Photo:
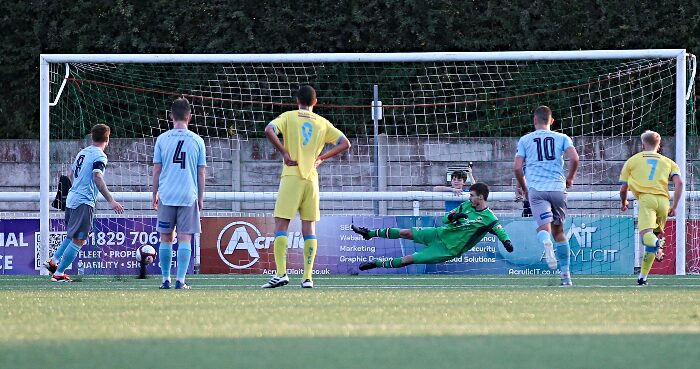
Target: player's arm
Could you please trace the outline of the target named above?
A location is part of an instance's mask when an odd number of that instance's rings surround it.
[[[621,211],[626,211],[628,208],[628,200],[627,202],[628,194],[628,180],[630,173],[630,165],[628,159],[623,166],[619,179],[619,184],[621,185],[619,194],[621,202],[621,206],[620,207]]]
[[[159,200],[158,194],[159,188],[159,180],[162,169],[162,163],[154,163],[152,184],[152,201],[153,209],[157,209]]]
[[[104,162],[96,161],[93,165],[93,179],[99,191],[103,196],[110,204],[111,207],[115,212],[120,214],[124,212],[124,207],[118,202],[113,198],[110,192],[107,187],[106,183],[103,176],[103,171],[105,167]]]
[[[566,178],[566,188],[570,188],[573,184],[574,179],[579,165],[579,156],[575,147],[571,146],[565,150],[565,156],[568,161],[568,174]]]
[[[315,163],[315,167],[317,167],[325,161],[342,153],[350,149],[351,145],[350,141],[343,134],[338,140],[337,144],[325,153],[321,155],[319,155]]]
[[[674,187],[674,194],[672,204],[669,210],[669,216],[675,216],[677,207],[683,195],[684,185],[683,181],[678,174],[674,174],[672,178]]]
[[[523,167],[525,159],[523,156],[516,156],[514,162],[514,174],[516,178],[518,185],[521,189],[523,197],[526,199],[528,198],[528,194],[526,182]]]
[[[489,233],[495,234],[502,243],[507,252],[513,252],[513,247],[512,242],[509,237],[502,225],[496,220],[495,222],[491,223]]]
[[[287,166],[296,166],[297,162],[292,159],[288,151],[287,151],[277,135],[277,129],[274,123],[269,123],[265,129],[265,133],[266,137],[270,143],[274,146],[276,150],[282,154],[284,162]]]
[[[463,207],[465,203],[462,203],[456,208],[447,213],[443,216],[442,221],[443,224],[447,224],[455,222],[459,220],[460,219],[464,219],[468,218],[467,214],[465,214],[465,211],[469,211]]]
[[[204,209],[203,208],[203,204],[205,185],[205,171],[206,167],[204,166],[198,166],[198,205],[200,210]]]
[[[619,192],[621,203],[621,208],[620,206],[621,211],[626,211],[628,208],[628,203],[627,199],[628,195],[628,185],[625,181],[625,183],[622,183],[620,189],[620,194]]]
[[[197,184],[198,184],[198,205],[200,212],[203,208],[204,195],[206,180],[205,176],[206,172],[206,150],[204,142],[201,138],[198,138],[199,150],[199,155],[197,164],[198,168],[197,174],[198,178]]]

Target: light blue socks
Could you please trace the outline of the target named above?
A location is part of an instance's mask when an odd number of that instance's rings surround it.
[[[542,230],[537,233],[537,239],[538,239],[540,243],[545,243],[546,241],[550,241],[550,233],[544,230]]]
[[[557,257],[559,265],[560,270],[563,275],[570,275],[570,246],[568,240],[563,242],[559,242],[555,244],[556,248]]]
[[[57,268],[56,274],[60,275],[64,274],[65,270],[70,266],[77,256],[79,251],[81,247],[70,241],[66,248],[65,248],[59,264]]]
[[[163,281],[170,280],[173,250],[171,242],[161,242],[159,248],[159,265],[161,269],[161,273],[163,278]]]
[[[177,280],[184,283],[186,274],[189,266],[191,255],[191,242],[178,242],[177,263]]]
[[[58,264],[65,252],[65,251],[70,243],[72,242],[71,238],[66,237],[62,242],[51,259],[56,263]]]

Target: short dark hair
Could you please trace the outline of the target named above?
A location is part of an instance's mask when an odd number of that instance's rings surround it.
[[[93,142],[100,143],[106,142],[108,140],[110,133],[110,127],[105,124],[97,124],[91,128],[91,137]]]
[[[171,106],[171,112],[173,120],[183,121],[191,113],[190,104],[188,100],[184,97],[180,97],[173,102]]]
[[[300,105],[306,106],[310,106],[316,98],[316,91],[312,86],[308,85],[302,85],[297,92],[296,97]]]
[[[547,106],[542,105],[535,109],[534,114],[534,115],[539,121],[543,123],[548,124],[552,116],[552,112],[550,108]]]
[[[489,188],[487,184],[481,182],[477,182],[470,186],[470,191],[474,191],[477,195],[482,195],[484,199],[484,200],[488,200],[489,190]]]
[[[466,181],[467,177],[467,173],[465,171],[459,170],[455,170],[451,175],[451,179],[456,179],[454,178],[461,179],[462,179]]]

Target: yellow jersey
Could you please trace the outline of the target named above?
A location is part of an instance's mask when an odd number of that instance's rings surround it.
[[[643,194],[647,194],[662,195],[669,198],[668,181],[674,175],[680,175],[680,171],[678,165],[672,160],[658,153],[651,151],[643,151],[634,155],[625,162],[619,180],[621,184],[626,183],[637,199]]]
[[[283,113],[271,122],[276,133],[283,135],[283,144],[293,160],[297,162],[297,166],[288,166],[284,164],[281,176],[294,175],[308,180],[317,178],[318,174],[314,164],[326,144],[337,144],[344,135],[326,119],[319,115],[306,110],[296,110]]]

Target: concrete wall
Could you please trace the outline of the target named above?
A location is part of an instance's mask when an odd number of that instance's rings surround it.
[[[403,138],[381,137],[385,144],[380,152],[385,164],[381,172],[387,174],[383,181],[377,181],[375,165],[373,161],[373,141],[365,138],[352,139],[353,149],[319,167],[322,191],[375,191],[378,185],[389,191],[430,191],[434,185],[445,184],[447,168],[472,161],[476,180],[488,183],[493,191],[512,191],[515,183],[511,168],[518,138],[487,138],[457,139],[437,137],[425,138]],[[240,140],[206,139],[208,159],[207,191],[277,191],[282,158],[265,139]],[[575,137],[574,142],[582,160],[574,191],[618,190],[617,177],[625,160],[640,149],[638,137]],[[153,139],[114,139],[106,150],[110,161],[106,173],[107,182],[112,191],[150,191]],[[39,143],[35,140],[0,140],[0,191],[39,191]],[[372,213],[385,206],[388,214],[410,214],[411,202],[390,202],[354,201],[348,202],[321,203],[324,211],[343,213]],[[54,178],[67,171],[74,156],[86,142],[77,141],[52,141],[51,146],[51,173]],[[273,208],[274,202],[244,203],[219,202],[205,205],[208,210],[270,213]],[[38,203],[0,203],[0,211],[38,211]],[[616,208],[617,204],[585,203],[571,203],[573,209]],[[421,209],[427,211],[441,211],[443,202],[422,202]],[[499,210],[518,209],[521,204],[502,202],[491,206]],[[665,154],[674,153],[674,141],[667,137],[664,141]],[[126,204],[131,209],[148,209],[148,204]],[[698,146],[690,143],[688,147],[697,150]],[[696,151],[688,157],[700,157]]]

